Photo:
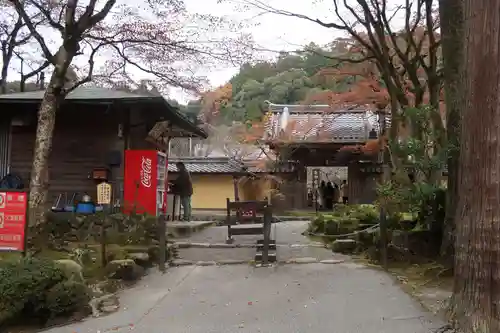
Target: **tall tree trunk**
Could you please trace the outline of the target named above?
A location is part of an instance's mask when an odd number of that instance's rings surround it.
[[[37,228],[46,224],[47,199],[49,176],[48,170],[49,166],[49,156],[51,151],[57,110],[67,94],[65,87],[68,69],[77,51],[78,44],[68,44],[60,47],[54,58],[57,62],[50,79],[49,83],[38,111],[38,118],[33,160],[30,179],[29,214],[29,224],[36,227],[37,235],[37,240],[44,241],[43,232],[44,228]]]
[[[0,76],[0,94],[6,94],[7,92],[7,83],[8,67],[5,63],[2,67],[1,73]]]
[[[34,153],[30,179],[29,214],[29,225],[36,226],[43,224],[46,220],[46,208],[48,184],[48,166],[49,156],[51,149],[57,109],[64,96],[60,88],[56,88],[62,86],[63,81],[59,79],[54,70],[49,85],[44,95],[42,102],[38,111],[38,117]]]
[[[448,143],[451,147],[449,157],[447,162],[448,166],[448,183],[445,224],[441,252],[442,257],[451,264],[453,262],[455,221],[455,215],[458,195],[457,191],[458,179],[458,170],[460,126],[460,120],[462,111],[464,91],[463,92],[464,54],[464,0],[440,0],[439,3],[441,30],[441,37],[444,66],[445,99],[446,103],[446,122]]]
[[[498,303],[500,296],[500,206],[498,202],[500,190],[500,66],[500,0],[465,0],[466,69],[465,76],[465,98],[461,136],[458,191],[459,197],[456,214],[455,279],[452,302],[456,322],[466,333],[487,333],[500,332],[500,307]]]

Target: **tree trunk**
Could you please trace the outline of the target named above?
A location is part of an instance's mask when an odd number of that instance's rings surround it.
[[[54,71],[38,112],[38,118],[33,160],[30,179],[29,214],[29,224],[35,227],[46,222],[46,207],[48,187],[48,167],[49,155],[51,150],[53,134],[56,117],[56,112],[60,103],[64,98],[63,91],[55,87],[61,87],[61,83]]]
[[[8,72],[10,61],[9,57],[7,56],[2,56],[3,62],[0,75],[0,94],[6,94],[7,92],[7,82]]]
[[[453,262],[455,221],[455,214],[458,195],[457,191],[458,179],[459,140],[460,132],[460,120],[462,112],[464,91],[463,92],[464,56],[464,0],[439,0],[441,31],[441,37],[444,66],[445,99],[446,103],[446,122],[448,142],[450,146],[450,154],[447,161],[448,169],[448,183],[445,224],[441,249],[441,255],[446,261]]]
[[[500,190],[500,98],[499,90],[500,78],[500,0],[466,0],[465,5],[466,67],[465,78],[465,100],[461,136],[458,191],[459,197],[456,213],[455,280],[451,307],[457,324],[467,333],[487,333],[500,332],[500,307],[498,303],[500,296],[500,206],[498,201]]]

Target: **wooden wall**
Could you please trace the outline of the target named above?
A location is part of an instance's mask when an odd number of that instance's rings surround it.
[[[106,167],[108,152],[123,145],[118,137],[118,126],[120,119],[117,112],[95,106],[87,107],[79,106],[72,110],[64,111],[58,115],[55,127],[52,149],[49,162],[49,203],[52,204],[59,193],[68,193],[69,197],[73,192],[87,193],[95,198],[95,184],[93,180],[89,179],[89,175],[95,167]],[[10,168],[11,172],[21,176],[26,187],[28,187],[32,162],[35,137],[35,123],[28,126],[13,126],[12,131],[12,138]]]
[[[353,163],[348,166],[348,185],[349,183],[348,192],[349,204],[369,204],[373,203],[376,199],[376,188],[379,175],[377,174],[365,173],[360,171],[360,165]]]

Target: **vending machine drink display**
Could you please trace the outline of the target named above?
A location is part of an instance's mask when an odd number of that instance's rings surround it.
[[[169,192],[168,179],[166,179],[168,164],[167,156],[165,153],[153,150],[125,150],[124,196],[124,212],[127,214],[134,212],[138,214],[147,214],[155,216],[165,215],[166,219],[172,220],[176,217],[180,216],[180,201],[174,194]]]
[[[138,214],[149,214],[154,216],[158,216],[158,205],[159,197],[158,189],[164,187],[164,183],[159,182],[158,167],[158,152],[154,150],[125,150],[124,194],[124,212],[128,214],[134,212]]]

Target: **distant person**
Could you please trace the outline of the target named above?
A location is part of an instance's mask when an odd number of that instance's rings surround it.
[[[320,186],[318,189],[318,194],[317,198],[320,209],[324,209],[325,207],[325,195],[326,185],[325,181],[321,181]]]
[[[331,182],[329,182],[326,184],[325,197],[325,203],[326,207],[328,210],[332,210],[333,208],[334,192],[334,188]]]
[[[188,171],[183,162],[177,162],[176,165],[179,175],[175,181],[174,180],[175,191],[180,197],[180,202],[183,208],[183,221],[189,222],[191,218],[191,197],[193,193],[193,189],[191,177]]]
[[[308,207],[312,207],[313,205],[313,193],[311,189],[309,187],[307,194],[307,205]]]
[[[340,197],[340,189],[338,185],[338,184],[335,183],[334,186],[334,192],[333,201],[334,205],[339,203]]]
[[[341,187],[342,196],[342,200],[343,204],[348,204],[348,184],[346,180],[343,180]]]

